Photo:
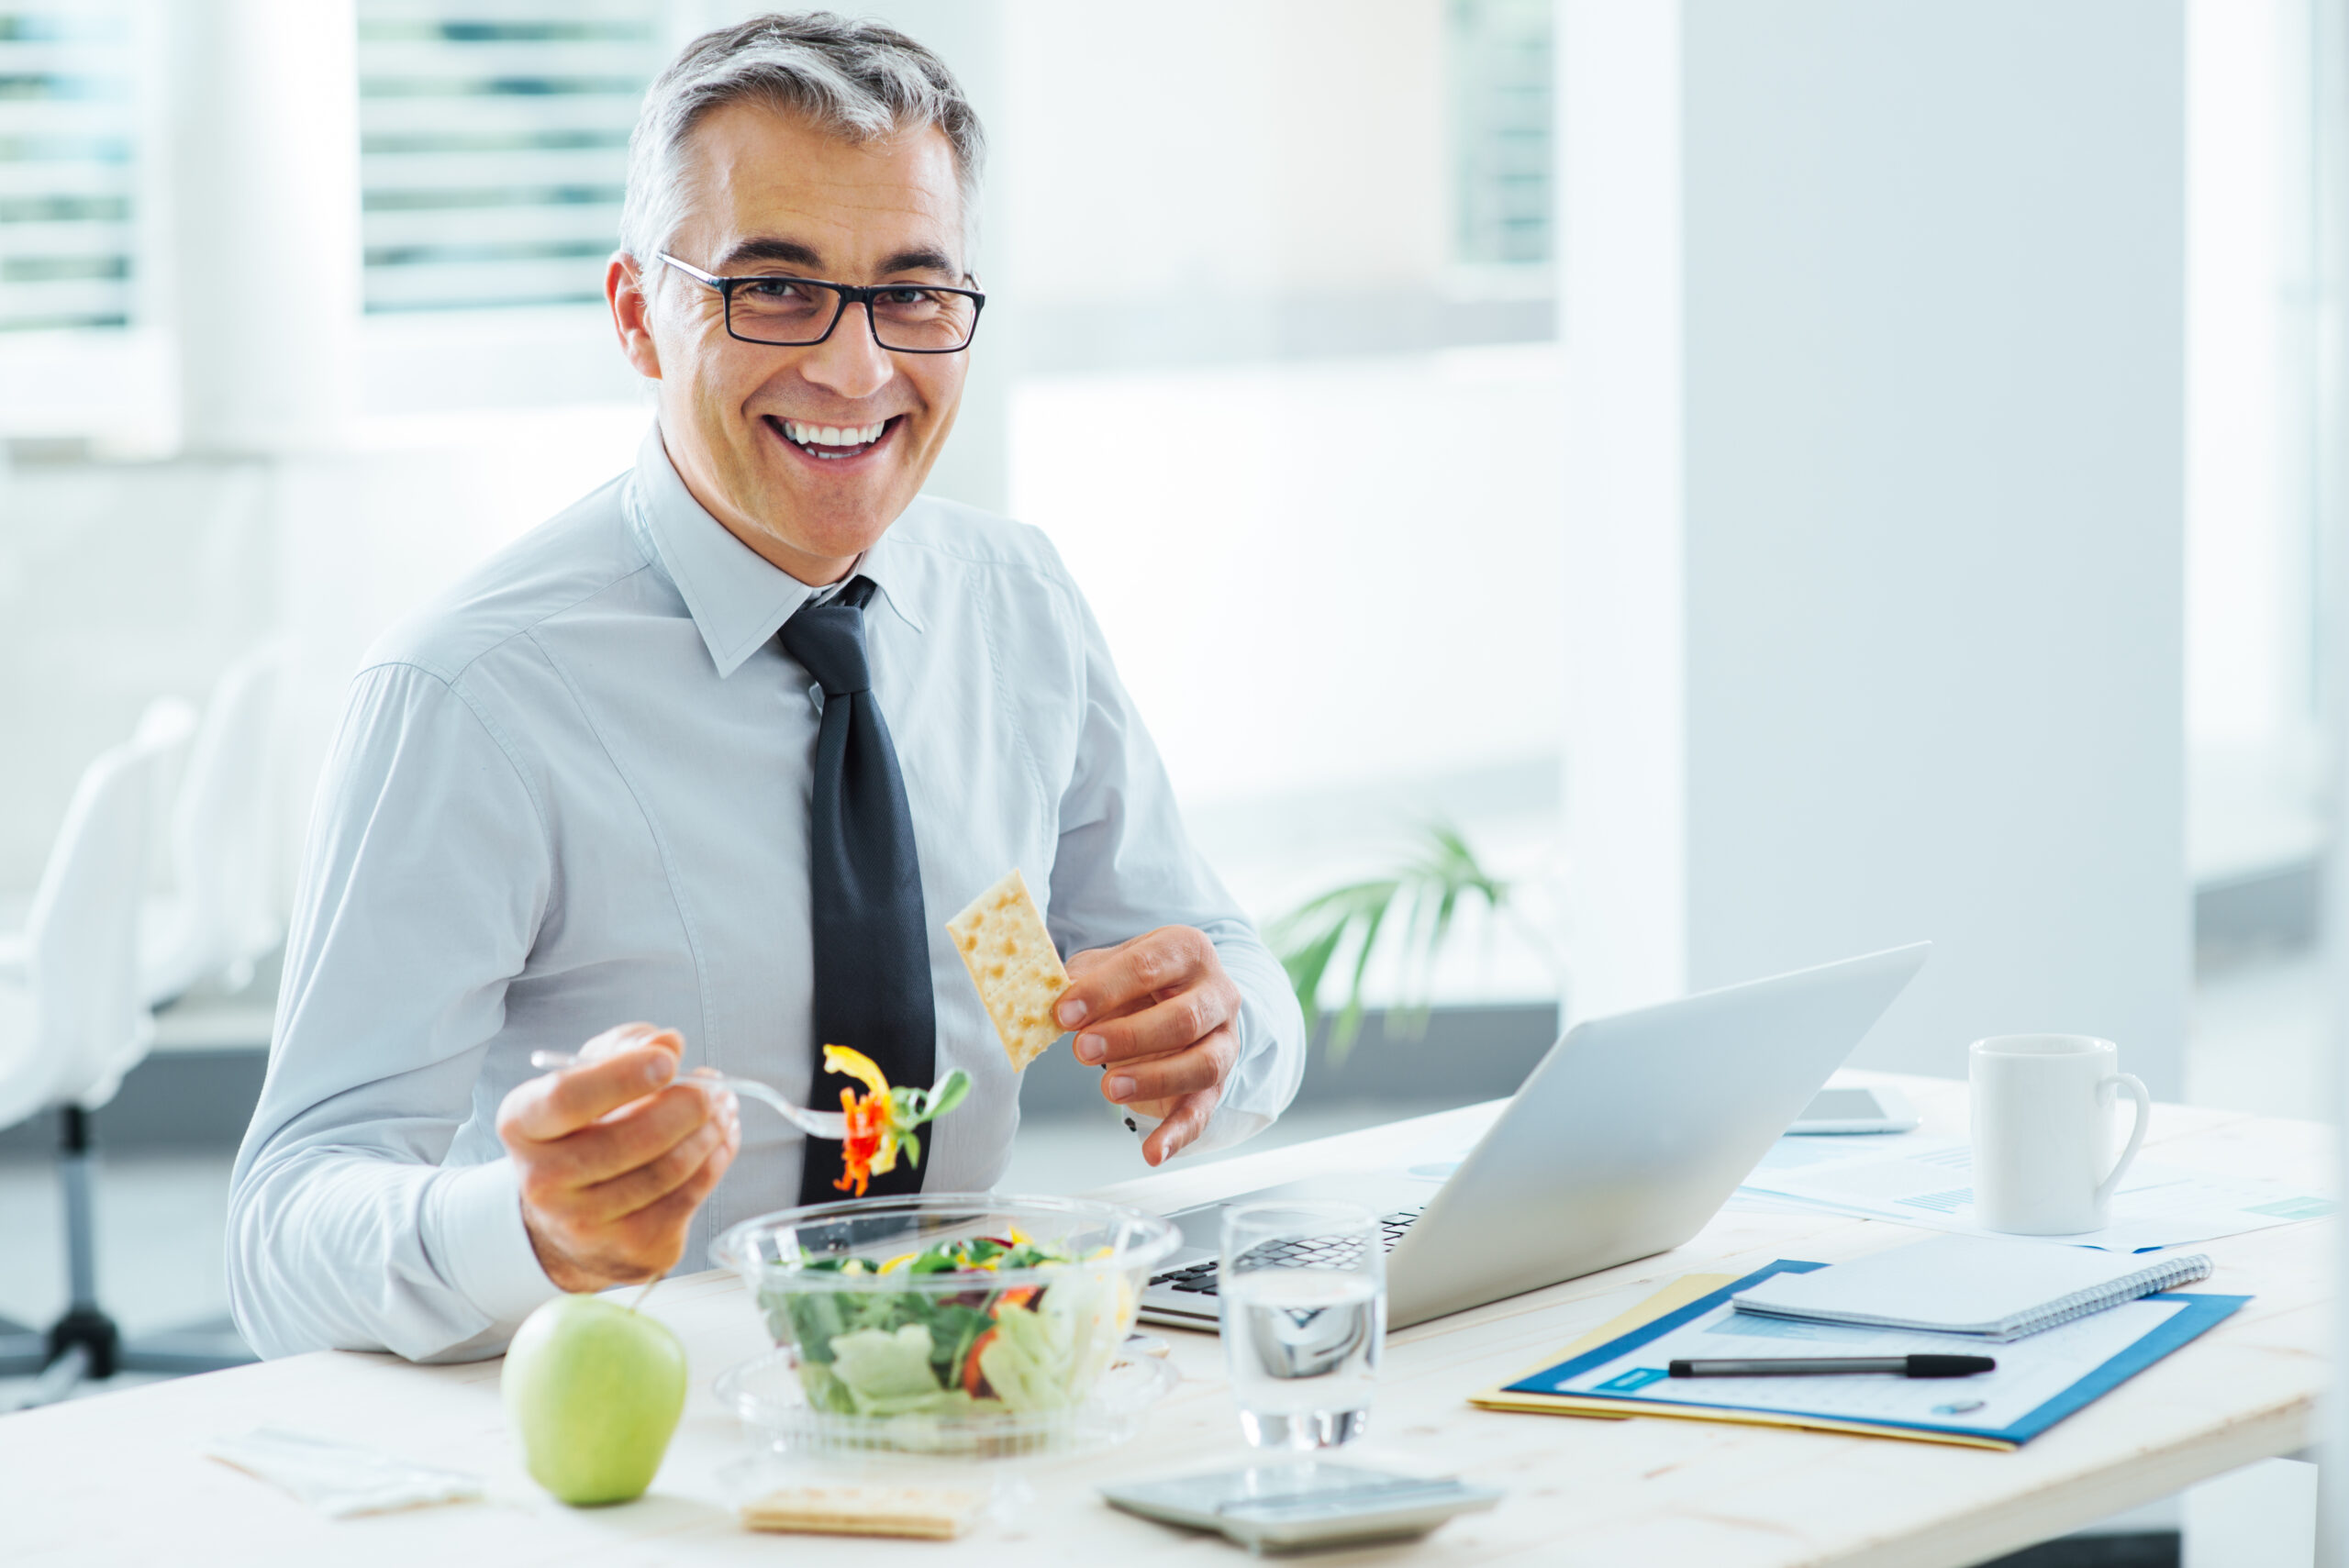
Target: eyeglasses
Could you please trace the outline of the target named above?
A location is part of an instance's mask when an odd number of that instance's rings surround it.
[[[891,352],[951,353],[968,348],[986,296],[974,290],[914,284],[852,285],[787,276],[718,277],[662,251],[657,259],[721,295],[729,335],[742,341],[775,346],[811,346],[828,340],[850,305],[863,305],[875,342]]]

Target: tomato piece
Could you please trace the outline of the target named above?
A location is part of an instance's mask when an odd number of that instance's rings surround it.
[[[963,1364],[962,1382],[963,1389],[975,1398],[987,1396],[992,1391],[985,1380],[980,1362],[980,1353],[996,1336],[999,1330],[991,1327],[976,1338],[966,1353]]]

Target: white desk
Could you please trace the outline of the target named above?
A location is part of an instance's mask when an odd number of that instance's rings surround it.
[[[1733,1205],[1676,1251],[1393,1335],[1375,1412],[1376,1440],[1508,1488],[1497,1512],[1457,1519],[1423,1542],[1349,1553],[1338,1561],[1686,1565],[1893,1564],[1926,1568],[1976,1562],[2310,1440],[2314,1401],[2324,1378],[2330,1225],[2299,1225],[2206,1243],[2220,1267],[2203,1288],[2256,1298],[2217,1329],[2016,1453],[1660,1419],[1602,1421],[1477,1411],[1464,1395],[1522,1370],[1676,1273],[1748,1270],[1778,1256],[1834,1262],[1915,1236],[1901,1227]],[[1097,1500],[1099,1483],[1243,1455],[1212,1338],[1171,1331],[1186,1379],[1128,1448],[1030,1465],[1036,1500],[1017,1527],[988,1523],[955,1545],[748,1534],[726,1509],[714,1473],[750,1451],[739,1425],[707,1393],[719,1370],[766,1347],[756,1318],[732,1279],[710,1273],[664,1284],[651,1307],[679,1329],[692,1355],[696,1393],[652,1496],[620,1508],[571,1511],[536,1491],[514,1462],[497,1398],[498,1362],[427,1369],[369,1354],[324,1353],[179,1381],[0,1419],[0,1557],[12,1564],[229,1562],[511,1568],[535,1563],[952,1562],[1236,1563],[1231,1548],[1115,1513]],[[263,1422],[357,1440],[493,1477],[491,1501],[339,1522],[323,1519],[264,1485],[194,1454],[204,1437]],[[1291,1176],[1367,1165],[1481,1123],[1491,1108],[1475,1107],[1127,1184],[1104,1195],[1163,1210]],[[2321,1184],[2330,1174],[2326,1133],[2318,1125],[2160,1106],[2147,1144],[2168,1162]],[[1935,1130],[1962,1132],[1960,1084],[1899,1079]]]

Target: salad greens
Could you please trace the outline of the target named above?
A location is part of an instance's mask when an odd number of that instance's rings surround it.
[[[897,1256],[874,1268],[863,1260],[803,1253],[798,1277],[924,1279],[927,1288],[903,1290],[773,1284],[761,1292],[761,1304],[776,1341],[796,1345],[803,1386],[812,1407],[833,1413],[870,1417],[1054,1411],[1079,1404],[1108,1362],[1130,1325],[1135,1300],[1121,1270],[1085,1267],[1063,1248],[1031,1241],[1014,1231],[1008,1238],[966,1238]],[[1044,1284],[995,1284],[1002,1271],[1052,1269],[1056,1276]]]

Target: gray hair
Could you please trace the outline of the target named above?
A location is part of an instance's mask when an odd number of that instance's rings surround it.
[[[627,183],[620,222],[620,247],[642,267],[650,264],[684,221],[687,190],[681,164],[685,145],[703,117],[725,105],[747,100],[803,117],[852,142],[870,142],[934,125],[946,136],[955,161],[966,236],[973,228],[985,139],[977,117],[946,63],[918,41],[881,23],[823,12],[765,15],[705,34],[690,42],[649,89],[630,139]]]

